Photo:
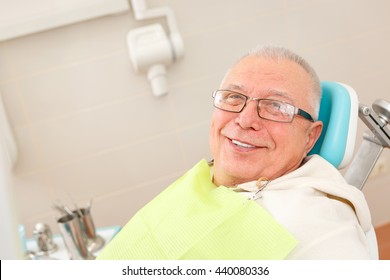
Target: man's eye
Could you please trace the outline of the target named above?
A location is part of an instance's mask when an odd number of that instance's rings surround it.
[[[279,102],[272,102],[268,105],[271,106],[273,109],[278,110],[282,110],[284,106]]]
[[[230,103],[228,104],[236,105],[241,104],[244,100],[244,99],[241,95],[237,94],[231,94],[225,97],[225,102]]]
[[[284,104],[283,104],[279,102],[272,101],[267,104],[267,108],[269,111],[276,112],[281,112],[285,111]]]

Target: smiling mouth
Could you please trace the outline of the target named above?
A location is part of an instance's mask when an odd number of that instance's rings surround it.
[[[237,140],[232,139],[231,141],[234,145],[245,148],[255,148],[257,147],[246,143],[241,142]]]

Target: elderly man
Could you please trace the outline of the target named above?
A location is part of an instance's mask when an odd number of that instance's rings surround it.
[[[233,65],[224,78],[220,87],[213,94],[215,110],[211,120],[210,143],[213,160],[209,165],[203,160],[137,213],[97,258],[102,259],[369,259],[369,248],[364,234],[371,226],[370,214],[362,193],[354,187],[347,184],[337,170],[319,155],[307,156],[321,134],[322,123],[317,121],[321,92],[319,80],[314,70],[299,56],[284,48],[269,46],[260,46],[250,52]]]

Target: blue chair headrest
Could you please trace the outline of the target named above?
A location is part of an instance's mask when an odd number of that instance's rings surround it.
[[[344,84],[336,82],[327,82],[321,82],[322,92],[322,96],[319,114],[319,118],[323,123],[323,130],[320,137],[309,154],[318,154],[324,158],[337,168],[341,169],[349,163],[352,157],[354,149],[356,134],[358,114],[358,109],[359,105],[356,93],[352,88]]]

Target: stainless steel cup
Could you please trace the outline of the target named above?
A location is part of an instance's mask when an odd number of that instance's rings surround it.
[[[74,211],[75,215],[79,217],[83,231],[84,231],[87,238],[87,249],[92,253],[96,252],[97,251],[102,248],[105,242],[103,238],[96,234],[96,230],[92,217],[90,209],[90,207],[86,207],[88,208],[80,208],[76,211]]]
[[[58,225],[66,247],[67,248],[70,259],[74,260],[78,260],[93,259],[95,258],[90,252],[87,248],[87,239],[81,225],[79,217],[76,215],[65,215],[57,220]]]

